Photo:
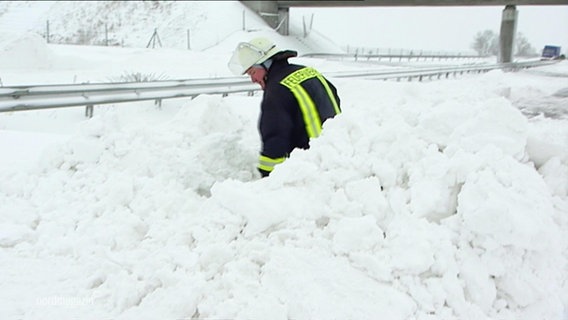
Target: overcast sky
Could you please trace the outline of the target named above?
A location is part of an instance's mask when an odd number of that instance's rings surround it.
[[[303,16],[308,23],[313,12],[314,16],[313,28],[340,44],[356,46],[368,46],[380,48],[392,48],[458,51],[471,50],[471,44],[478,31],[491,30],[498,34],[500,29],[503,6],[471,6],[469,7],[389,7],[341,8],[291,8],[291,19],[301,23]],[[561,45],[565,54],[568,48],[568,5],[565,6],[517,6],[518,14],[517,31],[523,34],[539,52],[545,44]]]

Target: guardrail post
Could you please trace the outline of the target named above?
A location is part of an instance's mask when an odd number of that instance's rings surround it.
[[[46,23],[46,42],[49,43],[50,43],[50,35],[49,20],[47,20]]]
[[[85,111],[85,116],[89,118],[92,118],[93,116],[94,106],[92,105],[87,105]]]
[[[157,108],[161,110],[162,104],[162,99],[156,99],[155,101],[155,105],[156,105],[159,107]]]

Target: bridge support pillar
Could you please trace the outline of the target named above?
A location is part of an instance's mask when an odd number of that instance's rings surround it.
[[[515,5],[507,5],[502,13],[502,17],[500,33],[499,40],[499,63],[508,63],[513,61],[513,56],[514,42],[517,22],[518,12]]]
[[[240,1],[242,3],[255,12],[265,20],[269,26],[270,26],[278,32],[283,35],[289,35],[289,8],[279,8],[277,1]]]

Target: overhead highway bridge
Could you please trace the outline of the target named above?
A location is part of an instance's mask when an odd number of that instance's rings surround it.
[[[518,13],[517,6],[530,5],[568,5],[568,0],[510,0],[506,1],[500,0],[359,0],[329,1],[310,1],[275,0],[271,1],[240,1],[261,16],[269,25],[283,35],[289,35],[289,8],[294,7],[353,7],[376,6],[388,7],[437,6],[504,6],[502,14],[499,41],[499,62],[505,63],[512,62],[514,38],[516,31]]]

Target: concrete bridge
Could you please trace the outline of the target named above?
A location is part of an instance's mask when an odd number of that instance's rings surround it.
[[[512,62],[513,52],[514,38],[516,31],[518,12],[516,8],[517,5],[568,5],[568,0],[475,0],[359,0],[331,1],[314,1],[275,0],[271,1],[240,1],[261,16],[267,23],[281,34],[285,35],[289,35],[289,7],[352,7],[375,6],[505,6],[502,13],[501,25],[499,38],[500,42],[499,46],[500,50],[499,57],[499,61],[505,63]]]

